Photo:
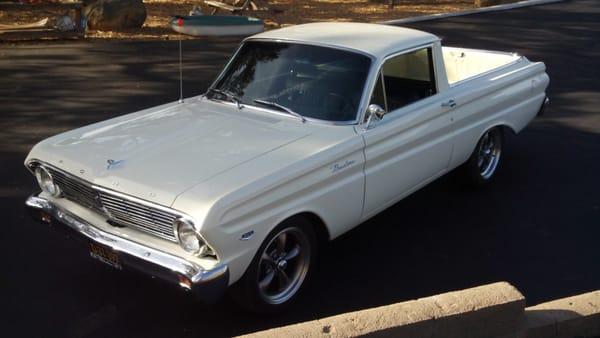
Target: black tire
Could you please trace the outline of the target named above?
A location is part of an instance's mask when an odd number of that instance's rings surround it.
[[[316,267],[317,249],[317,239],[312,225],[304,218],[297,217],[284,222],[275,228],[267,237],[257,252],[250,265],[241,279],[231,287],[231,295],[234,300],[248,310],[257,313],[275,313],[283,311],[293,304],[309,283]],[[272,249],[279,249],[281,233],[285,233],[284,248],[281,253],[291,254],[296,244],[301,247],[301,251],[293,258],[287,260],[283,257],[275,258],[278,254]],[[281,285],[286,285],[280,275],[282,270],[289,280],[300,279],[288,291],[287,295],[277,298],[276,296],[270,297],[270,292],[276,295],[279,289],[286,290]],[[268,280],[270,267],[274,274],[269,285],[265,288],[259,287],[259,281],[264,282]],[[263,253],[267,253],[271,260],[264,258]],[[305,264],[308,266],[300,268],[297,266]],[[280,263],[285,260],[286,264]]]
[[[470,157],[463,167],[463,175],[468,185],[478,188],[486,186],[492,182],[500,166],[501,162],[504,140],[503,131],[501,127],[495,127],[485,132],[480,139]]]

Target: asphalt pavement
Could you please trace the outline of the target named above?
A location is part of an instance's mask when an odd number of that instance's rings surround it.
[[[541,6],[416,23],[408,25],[440,35],[447,45],[519,52],[532,60],[544,61],[552,81],[548,93],[552,102],[544,117],[535,120],[523,133],[507,137],[507,146],[496,182],[486,190],[466,189],[452,172],[328,245],[322,252],[318,277],[294,309],[277,317],[246,314],[227,298],[212,306],[199,304],[179,290],[137,274],[123,274],[90,259],[83,248],[48,228],[27,219],[22,204],[36,186],[22,163],[31,145],[55,133],[178,99],[178,46],[176,41],[135,42],[64,42],[0,45],[0,211],[3,216],[0,231],[0,328],[3,337],[129,337],[176,336],[195,337],[230,336],[498,281],[509,281],[525,294],[529,304],[600,289],[600,75],[600,1],[567,1]],[[184,40],[184,95],[191,96],[203,92],[238,44],[238,39]]]

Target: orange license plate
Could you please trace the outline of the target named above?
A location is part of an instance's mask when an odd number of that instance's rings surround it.
[[[122,266],[118,255],[115,251],[110,248],[94,243],[90,243],[90,255],[91,257],[100,261],[114,268],[121,270]]]

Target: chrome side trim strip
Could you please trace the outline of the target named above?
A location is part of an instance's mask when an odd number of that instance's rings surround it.
[[[95,242],[110,247],[114,250],[170,270],[186,277],[195,284],[207,282],[215,279],[227,273],[228,269],[227,265],[219,264],[215,268],[207,270],[198,265],[176,256],[117,236],[101,230],[75,215],[57,206],[47,199],[36,196],[31,196],[26,201],[26,206],[30,208],[46,212],[62,223]]]

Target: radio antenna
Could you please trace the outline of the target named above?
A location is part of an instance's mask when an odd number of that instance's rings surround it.
[[[180,92],[179,103],[183,103],[183,88],[182,69],[182,41],[180,37],[179,42],[179,66],[180,88]]]

